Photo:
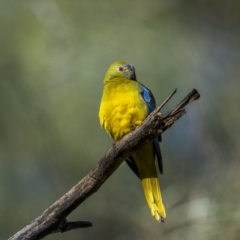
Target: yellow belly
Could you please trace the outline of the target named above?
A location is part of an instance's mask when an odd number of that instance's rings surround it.
[[[123,81],[121,78],[119,81],[112,81],[104,86],[103,96],[101,102],[99,114],[100,122],[103,128],[110,134],[112,138],[116,141],[120,139],[132,130],[132,128],[142,123],[142,122],[146,117],[148,113],[147,105],[142,98],[141,93],[141,89],[138,83],[134,81],[128,80]]]

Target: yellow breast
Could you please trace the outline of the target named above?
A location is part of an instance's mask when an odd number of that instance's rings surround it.
[[[105,84],[99,113],[100,123],[103,128],[110,134],[112,138],[116,141],[120,139],[132,130],[132,128],[142,123],[142,122],[146,117],[148,113],[147,106],[143,99],[141,95],[141,88],[138,83],[138,82],[122,78],[118,78],[113,80],[112,80]]]

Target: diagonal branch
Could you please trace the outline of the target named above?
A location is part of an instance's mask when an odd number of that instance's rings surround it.
[[[120,165],[124,160],[143,145],[161,134],[173,125],[173,123],[185,114],[185,110],[184,107],[191,102],[198,99],[200,96],[195,88],[172,110],[166,114],[163,115],[159,113],[161,109],[169,100],[175,94],[176,90],[158,107],[147,117],[141,125],[136,127],[134,131],[128,134],[122,139],[115,144],[97,164],[95,168],[89,172],[86,176],[64,195],[47,209],[42,214],[21,230],[8,239],[11,240],[34,240],[43,238],[52,233],[69,231],[70,230],[79,228],[92,226],[91,222],[68,222],[66,217],[84,201],[90,196],[98,190],[101,186]]]

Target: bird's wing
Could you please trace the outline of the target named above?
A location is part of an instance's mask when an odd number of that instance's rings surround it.
[[[156,105],[154,97],[150,90],[146,87],[143,84],[139,83],[142,90],[141,93],[141,95],[146,103],[148,107],[148,112],[149,114],[155,109]],[[163,165],[161,152],[159,144],[159,141],[161,141],[161,136],[157,137],[156,137],[153,142],[154,150],[157,157],[157,160],[160,173],[163,174]],[[138,170],[135,162],[132,156],[130,156],[127,160],[126,158],[126,162],[133,172],[140,178]]]
[[[153,141],[153,144],[156,156],[157,156],[157,160],[160,173],[163,174],[163,164],[161,151],[159,143],[159,139],[157,138],[156,137]]]
[[[142,84],[140,82],[141,91],[142,89],[141,94],[144,100],[147,104],[148,108],[148,112],[149,114],[154,110],[156,106],[155,99],[153,95],[149,89]]]
[[[133,157],[131,156],[127,158],[126,161],[126,162],[130,168],[136,175],[139,179],[140,177],[139,173],[137,167],[137,166]]]
[[[142,90],[141,94],[145,102],[147,103],[149,115],[156,107],[155,99],[154,97],[150,90],[142,84],[140,83],[141,88]],[[159,144],[159,141],[161,141],[161,136],[154,139],[153,144],[156,156],[157,156],[158,165],[160,173],[163,174],[163,165],[161,152]]]

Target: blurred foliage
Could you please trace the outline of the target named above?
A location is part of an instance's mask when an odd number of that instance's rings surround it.
[[[45,239],[102,239],[107,240],[140,239],[190,240],[239,239],[240,229],[240,186],[239,146],[240,114],[239,102],[240,52],[239,43],[240,1],[204,0],[97,1],[55,0],[28,1],[2,0],[0,10],[0,103],[0,183],[0,239],[6,239],[30,222],[75,184],[92,168],[111,146],[112,141],[99,126],[98,111],[102,90],[102,81],[105,71],[111,63],[117,60],[126,60],[134,64],[137,72],[138,80],[153,90],[158,105],[177,87],[179,92],[165,108],[165,112],[184,97],[193,88],[199,89],[201,99],[187,107],[188,113],[163,135],[162,151],[164,158],[164,174],[161,178],[161,184],[168,217],[165,224],[158,224],[150,215],[138,180],[125,164],[120,167],[98,192],[85,202],[70,216],[68,220],[88,220],[93,222],[93,227],[50,236]]]

